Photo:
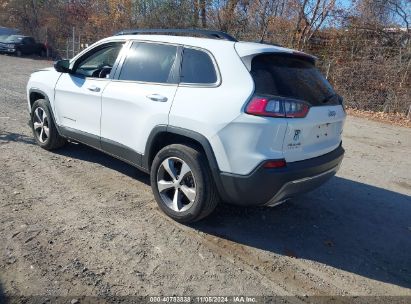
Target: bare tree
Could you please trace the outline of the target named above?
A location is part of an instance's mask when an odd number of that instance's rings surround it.
[[[228,32],[232,29],[235,23],[235,11],[236,7],[239,2],[239,0],[228,0],[226,1],[216,1],[215,4],[219,8],[217,12],[217,17],[219,28],[220,30]]]
[[[297,15],[297,19],[295,25],[293,42],[293,46],[299,49],[303,49],[307,43],[312,37],[320,28],[324,23],[329,16],[331,11],[335,8],[335,0],[296,0]]]
[[[201,24],[204,29],[207,25],[207,17],[206,13],[207,9],[207,5],[206,0],[200,0],[200,8]]]

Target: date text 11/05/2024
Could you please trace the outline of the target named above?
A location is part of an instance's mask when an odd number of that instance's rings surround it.
[[[243,296],[198,296],[193,297],[183,296],[156,296],[154,297],[150,297],[149,300],[150,303],[256,303],[258,302],[255,297]]]

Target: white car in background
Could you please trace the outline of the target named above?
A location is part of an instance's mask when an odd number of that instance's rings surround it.
[[[342,161],[344,152],[341,143],[341,136],[346,115],[341,99],[315,66],[315,58],[304,53],[281,47],[259,43],[239,42],[226,33],[202,30],[130,30],[97,42],[70,60],[59,60],[54,67],[33,73],[27,85],[27,95],[33,133],[38,144],[48,150],[59,148],[68,140],[80,142],[112,155],[150,174],[153,193],[160,208],[170,217],[181,222],[192,222],[209,215],[220,201],[243,205],[276,205],[296,195],[316,188],[336,173]],[[188,34],[207,38],[182,37]]]

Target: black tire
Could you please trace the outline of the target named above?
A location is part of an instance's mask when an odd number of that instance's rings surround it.
[[[150,178],[152,190],[159,207],[167,215],[178,222],[185,223],[191,223],[199,220],[209,215],[215,208],[219,202],[219,198],[214,181],[212,177],[206,157],[194,147],[180,144],[173,144],[162,148],[154,158],[151,168],[151,174]],[[191,203],[185,206],[191,206],[186,210],[177,212],[169,207],[164,199],[164,195],[160,195],[157,182],[160,175],[160,167],[164,161],[171,158],[181,159],[191,168],[190,174],[195,182],[195,198]],[[178,191],[173,188],[169,191]]]
[[[18,57],[22,57],[22,51],[20,50],[16,50],[16,56]]]
[[[57,149],[65,145],[66,141],[63,137],[60,136],[57,129],[52,115],[50,109],[49,103],[45,99],[40,99],[35,101],[32,107],[31,114],[30,125],[32,129],[33,134],[37,144],[44,149],[49,150]],[[48,136],[43,128],[43,132],[42,136],[39,128],[35,129],[35,122],[38,127],[39,117],[35,114],[40,112],[40,118],[44,117],[41,114],[44,110],[45,114],[45,117],[43,125],[48,127],[49,132]]]

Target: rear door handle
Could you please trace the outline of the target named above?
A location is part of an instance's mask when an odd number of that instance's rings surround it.
[[[151,94],[146,96],[147,98],[153,101],[160,102],[165,102],[169,99],[167,97],[157,94]]]
[[[95,92],[100,92],[100,88],[94,85],[90,86],[92,87],[88,87],[88,90]]]

